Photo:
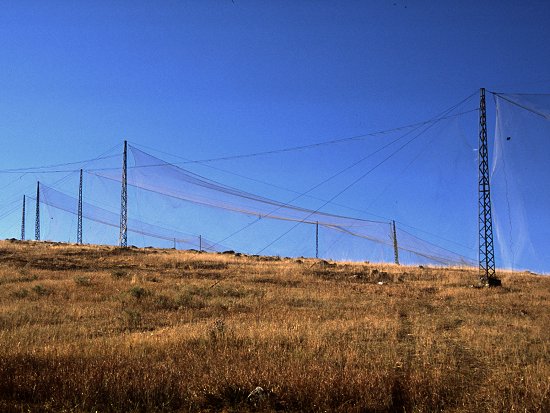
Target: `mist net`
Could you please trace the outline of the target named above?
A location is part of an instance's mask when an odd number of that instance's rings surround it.
[[[153,204],[155,212],[165,217],[177,216],[184,220],[187,228],[204,233],[204,227],[214,228],[216,239],[242,252],[294,256],[312,256],[314,245],[318,250],[319,256],[338,259],[392,261],[394,254],[394,241],[393,228],[389,220],[375,220],[340,214],[324,212],[261,196],[207,178],[130,146],[134,162],[128,171],[128,185],[136,191],[142,211]],[[401,262],[409,262],[445,265],[474,265],[474,260],[449,248],[421,238],[397,225],[396,232]],[[120,183],[120,171],[94,171],[95,176]],[[261,248],[277,234],[288,235],[284,243]],[[423,192],[429,194],[433,187],[429,186]]]
[[[128,245],[220,251],[231,250],[249,254],[326,258],[338,260],[393,262],[396,243],[400,263],[462,266],[476,265],[477,245],[477,176],[478,114],[475,99],[468,99],[465,103],[428,121],[374,133],[291,149],[267,151],[259,156],[227,156],[218,159],[183,162],[173,154],[158,155],[157,150],[128,145]],[[83,165],[83,243],[118,244],[121,200],[121,157],[116,148],[117,155],[101,156]],[[58,174],[40,176],[41,170],[27,178],[41,181],[40,191],[42,239],[74,242],[76,238],[79,179],[79,169],[60,179]],[[27,237],[31,239],[34,220],[34,193],[36,182],[30,182],[28,188]],[[21,201],[19,191],[14,199],[13,228],[15,234],[21,218],[16,210]],[[497,182],[502,173],[497,164],[493,175]],[[501,211],[494,210],[500,226],[503,222]],[[517,236],[512,243],[519,256]],[[498,228],[499,236],[511,231]],[[501,193],[496,182],[495,195]]]
[[[526,269],[542,272],[550,272],[550,249],[546,246],[550,235],[550,217],[546,209],[550,203],[550,187],[548,183],[550,176],[550,94],[507,94],[495,93],[496,121],[491,181],[495,244],[495,252],[498,266],[513,269]]]
[[[78,199],[59,191],[44,184],[40,184],[40,203],[47,207],[47,216],[45,229],[48,238],[59,239],[65,239],[62,234],[67,227],[75,228],[78,211]],[[166,228],[148,223],[134,218],[129,218],[127,224],[127,231],[143,236],[143,245],[147,245],[146,238],[154,245],[159,240],[167,241],[163,246],[173,246],[178,248],[203,250],[208,251],[219,251],[214,243],[201,236],[184,233],[173,228]],[[120,225],[120,213],[111,211],[87,202],[82,202],[83,228],[86,221],[90,230],[83,231],[83,239],[97,243],[108,243],[115,244],[120,241],[117,236]],[[102,225],[116,229],[108,231],[110,235],[110,240],[99,241],[98,237],[101,231],[98,227]],[[65,211],[67,215],[60,214],[59,211]],[[36,198],[29,197],[32,202]],[[73,240],[77,237],[73,234]]]

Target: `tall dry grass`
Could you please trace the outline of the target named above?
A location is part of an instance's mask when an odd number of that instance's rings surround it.
[[[297,260],[159,250],[35,243],[0,242],[0,411],[56,411],[77,412],[102,411],[261,411],[453,412],[550,411],[550,301],[550,278],[522,273],[502,273],[503,288],[475,289],[476,270],[406,267],[360,263],[330,263],[307,259]],[[265,390],[261,398],[247,398],[258,385]]]

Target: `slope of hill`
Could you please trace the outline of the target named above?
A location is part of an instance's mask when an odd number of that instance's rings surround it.
[[[0,411],[368,411],[550,411],[550,278],[527,273],[500,273],[504,287],[492,289],[471,288],[477,281],[476,270],[467,268],[425,268],[366,263],[332,263],[320,260],[214,254],[183,251],[5,241],[0,244]]]

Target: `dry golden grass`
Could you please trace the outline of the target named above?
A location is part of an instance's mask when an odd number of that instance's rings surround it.
[[[0,412],[41,411],[89,412],[94,411],[259,411],[455,412],[550,411],[550,278],[526,273],[502,273],[503,288],[474,289],[477,271],[466,268],[442,269],[356,263],[329,263],[308,259],[297,260],[162,250],[13,242],[0,242]],[[246,398],[257,385],[266,390],[263,399]]]

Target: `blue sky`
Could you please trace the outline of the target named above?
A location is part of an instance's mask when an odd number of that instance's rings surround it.
[[[193,160],[267,150],[357,135],[429,119],[483,87],[498,91],[548,92],[550,88],[550,3],[543,1],[271,1],[220,0],[212,1],[103,2],[35,1],[2,2],[0,17],[0,135],[3,141],[1,169],[61,163],[93,158],[126,140]],[[355,159],[353,147],[336,153],[338,161],[328,161],[329,152],[310,152],[289,158],[274,156],[249,161],[217,162],[216,166],[301,191]],[[18,192],[18,185],[11,184],[1,211]],[[277,196],[249,182],[246,190]],[[365,201],[354,191],[347,202]],[[14,176],[0,176],[2,186],[8,184]],[[6,227],[17,220],[16,214],[4,221]],[[475,97],[466,109],[476,108]],[[338,188],[327,188],[326,198]]]

